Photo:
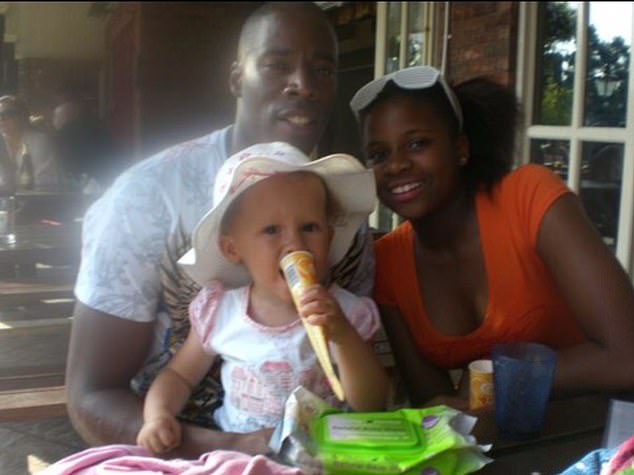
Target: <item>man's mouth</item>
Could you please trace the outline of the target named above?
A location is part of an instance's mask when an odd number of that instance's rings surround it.
[[[284,119],[291,124],[295,126],[302,127],[313,125],[316,121],[312,118],[304,115],[287,115]]]

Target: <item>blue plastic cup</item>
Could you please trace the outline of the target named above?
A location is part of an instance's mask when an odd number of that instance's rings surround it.
[[[494,346],[491,353],[494,371],[495,411],[496,422],[499,434],[502,438],[516,440],[530,438],[539,434],[543,428],[547,405],[550,396],[557,359],[556,352],[542,344],[524,342],[498,344]]]

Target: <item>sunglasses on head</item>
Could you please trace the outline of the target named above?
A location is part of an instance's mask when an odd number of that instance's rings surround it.
[[[370,105],[389,82],[392,82],[402,89],[414,90],[418,90],[430,88],[436,84],[440,84],[451,106],[458,121],[459,129],[462,130],[463,122],[462,110],[458,100],[454,93],[438,70],[430,66],[416,66],[397,71],[372,81],[368,83],[358,90],[350,102],[350,106],[358,121],[360,111]]]

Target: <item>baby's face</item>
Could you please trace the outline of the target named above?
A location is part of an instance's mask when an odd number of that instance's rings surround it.
[[[226,256],[232,261],[241,263],[247,267],[258,291],[292,303],[291,296],[279,265],[280,259],[290,252],[304,250],[311,252],[314,256],[317,275],[320,281],[324,280],[328,272],[328,256],[332,233],[328,218],[326,187],[318,176],[306,172],[272,176],[251,187],[241,198],[232,216],[225,235],[221,239],[221,245]]]

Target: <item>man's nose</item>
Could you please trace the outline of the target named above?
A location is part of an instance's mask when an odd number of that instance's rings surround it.
[[[290,73],[287,79],[287,83],[283,93],[290,95],[297,95],[309,99],[314,99],[317,93],[316,82],[312,70],[305,65],[300,64]]]

